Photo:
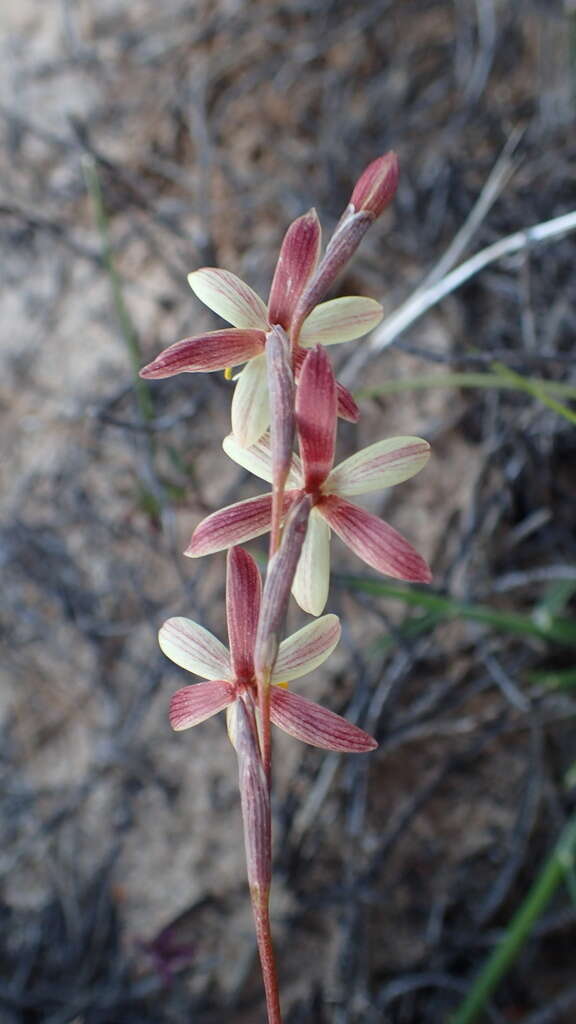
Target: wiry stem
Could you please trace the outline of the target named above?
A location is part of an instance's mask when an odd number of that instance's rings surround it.
[[[269,904],[269,891],[263,892],[257,889],[251,889],[251,896],[257,942],[265,991],[268,1019],[269,1024],[282,1024],[278,982],[270,923]]]
[[[242,701],[238,701],[237,714],[236,748],[238,757],[239,779],[248,878],[259,954],[265,991],[269,1024],[282,1024],[277,974],[271,933],[269,909],[269,897],[271,877],[271,824],[269,783],[265,776],[258,739],[254,704],[247,693]]]

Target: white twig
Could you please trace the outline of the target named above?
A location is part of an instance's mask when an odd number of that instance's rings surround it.
[[[483,186],[479,196],[461,228],[457,232],[445,253],[418,287],[417,291],[422,292],[448,274],[464,254],[472,239],[493,205],[509,182],[515,171],[513,157],[516,149],[526,129],[517,127],[511,134]]]
[[[553,219],[534,225],[503,238],[482,250],[458,266],[441,280],[424,290],[413,293],[391,316],[387,318],[373,335],[369,343],[360,347],[339,373],[339,378],[348,388],[352,385],[358,372],[367,362],[395,340],[420,317],[440,301],[490,264],[529,247],[547,242],[576,230],[576,210]]]

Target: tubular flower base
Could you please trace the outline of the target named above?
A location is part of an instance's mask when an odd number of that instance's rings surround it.
[[[159,630],[159,643],[164,654],[181,667],[207,680],[178,690],[172,697],[170,708],[170,723],[175,730],[188,729],[227,708],[229,736],[235,745],[237,730],[237,702],[248,694],[256,702],[257,692],[254,668],[254,647],[261,600],[261,579],[256,563],[242,548],[234,548],[229,552],[227,567],[227,611],[229,650],[216,638],[199,624],[181,617],[169,619]],[[289,734],[311,745],[329,750],[345,752],[368,752],[378,745],[368,734],[340,716],[284,688],[282,684],[311,672],[327,658],[337,645],[340,634],[339,619],[334,615],[326,615],[304,627],[281,643],[271,681],[270,717],[272,722]]]
[[[330,564],[329,544],[331,529],[368,565],[389,576],[415,582],[430,582],[431,574],[426,562],[399,533],[377,517],[350,502],[348,498],[398,484],[413,476],[423,468],[429,457],[429,443],[417,437],[403,436],[377,442],[352,456],[333,468],[335,440],[335,381],[326,353],[319,347],[307,355],[297,395],[297,413],[301,458],[294,456],[287,481],[284,505],[286,511],[304,492],[312,496],[313,504],[303,548],[294,580],[293,593],[300,606],[314,616],[322,613],[327,599]],[[195,557],[216,551],[266,532],[270,527],[271,495],[266,495],[230,506],[207,517],[195,530],[186,554]],[[246,450],[231,435],[222,443],[226,453],[243,467],[270,483],[272,478],[271,453],[268,435]]]
[[[231,272],[214,268],[202,268],[190,274],[188,280],[195,294],[214,312],[233,325],[232,329],[210,332],[179,341],[160,353],[155,360],[140,371],[141,377],[153,379],[169,377],[179,373],[223,370],[246,363],[237,378],[232,404],[232,432],[240,445],[249,446],[260,438],[269,425],[270,417],[266,377],[265,347],[268,335],[277,324],[290,334],[292,313],[317,264],[320,250],[321,230],[316,213],[312,210],[291,225],[284,238],[272,284],[267,308],[255,292]],[[381,304],[369,298],[353,296],[338,298],[318,305],[305,320],[297,337],[292,337],[297,377],[305,355],[305,350],[317,344],[332,345],[359,338],[377,326],[383,315]],[[338,414],[345,419],[357,421],[359,413],[355,401],[346,389],[338,385]]]

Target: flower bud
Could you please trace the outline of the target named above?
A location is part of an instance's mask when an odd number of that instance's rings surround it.
[[[396,154],[390,151],[369,164],[360,177],[354,189],[350,200],[350,204],[356,212],[362,211],[371,214],[375,220],[389,204],[393,198],[397,189],[399,172],[398,161]]]

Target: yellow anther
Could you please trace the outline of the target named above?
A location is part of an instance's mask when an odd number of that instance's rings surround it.
[[[224,375],[226,380],[231,380],[232,378],[232,368],[230,367],[226,367],[224,371]]]

